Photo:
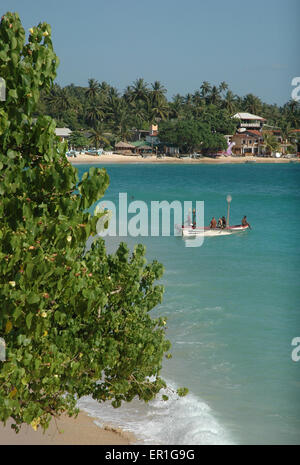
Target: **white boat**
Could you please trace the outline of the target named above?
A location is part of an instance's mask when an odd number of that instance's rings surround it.
[[[204,228],[189,226],[182,226],[181,229],[183,237],[195,237],[199,236],[210,237],[224,236],[233,234],[245,231],[249,229],[249,225],[244,226],[242,225],[236,225],[232,226],[229,226],[225,228],[218,228],[202,227]]]

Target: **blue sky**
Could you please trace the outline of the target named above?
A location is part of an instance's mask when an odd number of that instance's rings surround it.
[[[86,86],[89,78],[105,81],[122,91],[136,79],[142,77],[149,83],[159,80],[168,90],[168,99],[177,93],[184,95],[198,89],[204,80],[216,85],[225,80],[234,93],[242,96],[252,92],[268,103],[283,104],[291,98],[291,78],[300,76],[299,43],[299,33],[300,1],[294,0],[122,0],[0,0],[0,15],[8,11],[17,11],[26,30],[44,20],[51,25],[54,48],[60,59],[57,82],[62,85],[71,83]]]

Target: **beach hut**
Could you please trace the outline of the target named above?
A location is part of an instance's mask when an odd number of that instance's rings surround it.
[[[133,145],[126,142],[123,142],[121,141],[116,144],[115,145],[115,151],[116,153],[125,154],[132,154],[132,152],[136,147]]]

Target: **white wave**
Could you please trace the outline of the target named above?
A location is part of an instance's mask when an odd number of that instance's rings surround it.
[[[180,398],[174,393],[168,391],[169,401],[163,401],[161,397],[164,391],[154,400],[146,404],[135,399],[130,403],[124,403],[119,409],[114,409],[109,402],[100,404],[90,397],[81,398],[78,402],[78,407],[96,419],[95,423],[99,426],[108,425],[121,428],[126,431],[130,431],[134,433],[139,444],[162,445],[208,445],[235,444],[228,432],[220,424],[214,416],[209,406],[191,393],[184,397]],[[176,389],[171,383],[167,383],[172,389]]]

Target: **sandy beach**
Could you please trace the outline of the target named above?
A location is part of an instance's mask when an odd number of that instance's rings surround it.
[[[18,435],[10,428],[11,422],[7,422],[6,426],[0,425],[0,445],[126,445],[133,444],[136,440],[133,434],[109,426],[105,426],[101,428],[94,423],[94,419],[90,417],[82,410],[76,418],[70,418],[64,414],[59,420],[52,420],[48,429],[44,434],[41,428],[36,431],[29,425],[23,425]]]
[[[278,158],[256,157],[252,156],[236,157],[230,156],[226,157],[224,156],[216,158],[205,157],[197,159],[168,157],[162,158],[158,158],[155,156],[150,155],[144,158],[138,155],[105,154],[100,156],[88,155],[83,153],[74,158],[68,158],[72,164],[89,164],[102,163],[100,164],[109,163],[107,164],[115,163],[122,164],[139,163],[143,164],[147,163],[156,164],[217,164],[244,163],[280,163],[300,163],[299,159]]]

